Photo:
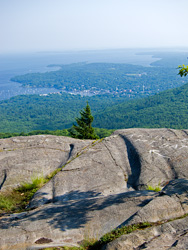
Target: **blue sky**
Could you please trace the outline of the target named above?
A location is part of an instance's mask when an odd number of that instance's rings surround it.
[[[0,0],[0,30],[1,34],[0,45],[0,53],[39,51],[54,51],[100,49],[123,48],[184,47],[188,47],[188,34],[187,30],[188,16],[188,0],[133,0],[135,1],[127,0]]]

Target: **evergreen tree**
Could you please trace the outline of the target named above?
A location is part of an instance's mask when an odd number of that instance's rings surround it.
[[[98,137],[95,133],[94,129],[91,124],[92,124],[94,118],[93,117],[91,113],[91,110],[89,105],[88,102],[87,103],[86,107],[82,110],[80,112],[81,117],[80,118],[76,118],[77,125],[73,124],[73,126],[70,131],[70,135],[75,138],[84,139],[97,139]]]

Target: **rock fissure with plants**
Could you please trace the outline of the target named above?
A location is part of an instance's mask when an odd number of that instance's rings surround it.
[[[69,160],[68,160],[66,164],[52,172],[45,177],[41,176],[42,177],[35,177],[31,178],[31,181],[27,183],[27,182],[21,184],[21,185],[14,189],[10,191],[0,193],[0,214],[20,212],[27,210],[30,201],[36,192],[52,179],[60,170],[61,172],[63,168],[65,172],[70,171],[78,171],[79,169],[80,168],[68,170],[65,169],[65,166],[67,165],[76,158],[83,154],[87,152],[88,148],[90,148],[94,146],[98,143],[102,142],[102,139],[99,140],[97,139],[87,146],[86,146],[79,152]],[[57,150],[61,150],[59,149],[54,149]],[[35,147],[36,149],[39,147]]]

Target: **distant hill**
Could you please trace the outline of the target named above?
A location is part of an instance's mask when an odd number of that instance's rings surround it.
[[[145,98],[134,101],[127,103],[122,103],[114,106],[108,107],[105,111],[95,115],[95,121],[94,125],[97,127],[112,128],[120,129],[118,128],[134,128],[138,127],[147,128],[168,128],[183,129],[188,128],[188,83],[180,87],[170,90],[165,91],[150,97]]]
[[[25,95],[13,97],[9,99],[0,102],[0,115],[1,119],[0,126],[0,132],[16,133],[25,132],[29,132],[35,130],[60,130],[70,128],[75,121],[75,117],[79,117],[79,111],[85,107],[88,100],[91,107],[92,114],[95,114],[104,110],[109,106],[120,103],[121,102],[125,102],[125,98],[121,98],[110,95],[98,95],[90,97],[83,97],[79,95],[72,95],[63,93],[61,94],[50,94],[46,96],[32,95]]]
[[[70,128],[75,121],[75,117],[79,117],[79,111],[85,107],[87,101],[89,101],[94,119],[93,127],[110,129],[133,128],[139,127],[142,128],[163,128],[188,129],[188,84],[183,85],[183,86],[170,90],[165,91],[150,97],[127,101],[126,98],[115,97],[111,95],[106,95],[87,97],[81,97],[80,95],[58,94],[53,94],[46,96],[31,95],[19,96],[0,102],[0,111],[1,117],[0,132],[18,132],[16,133],[27,132],[35,130],[57,130]]]

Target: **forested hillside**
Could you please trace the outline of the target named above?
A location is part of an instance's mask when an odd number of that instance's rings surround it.
[[[51,94],[47,96],[31,95],[25,95],[13,97],[11,99],[5,100],[0,102],[0,111],[1,117],[0,128],[0,132],[28,132],[34,130],[56,130],[70,128],[78,115],[81,109],[86,106],[86,103],[88,100],[93,114],[104,111],[106,107],[122,102],[124,102],[124,98],[118,98],[111,95],[107,95],[87,97],[82,97],[79,95],[73,95],[62,93],[64,94]]]
[[[187,84],[175,89],[165,91],[150,97],[127,103],[124,103],[107,108],[104,112],[95,115],[95,126],[101,126],[107,128],[131,128],[135,127],[150,128],[168,128],[183,129],[188,128],[188,84]]]
[[[112,95],[107,95],[87,97],[81,97],[80,95],[58,94],[53,94],[46,96],[30,95],[32,96],[19,96],[0,102],[0,111],[1,115],[0,132],[28,132],[34,130],[56,130],[70,128],[78,115],[80,110],[85,106],[88,100],[94,117],[93,127],[113,129],[128,128],[138,127],[153,128],[167,127],[181,129],[188,129],[188,84],[181,86],[181,87],[165,91],[150,97],[134,100],[127,102],[123,97],[119,98]]]

